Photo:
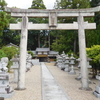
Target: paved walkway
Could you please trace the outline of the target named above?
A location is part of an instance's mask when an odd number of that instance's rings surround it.
[[[98,81],[95,79],[94,81],[92,78],[92,84],[90,84],[90,87],[94,90],[90,91],[86,91],[78,89],[81,87],[81,82],[74,79],[78,76],[78,70],[76,70],[77,75],[69,75],[68,73],[61,70],[58,67],[54,66],[54,63],[46,63],[46,67],[43,62],[41,65],[42,66],[37,65],[33,66],[30,71],[26,73],[26,90],[22,91],[16,91],[15,89],[15,93],[13,97],[5,100],[100,100],[100,98],[97,98],[92,94],[95,89],[95,85],[96,86],[98,85]],[[12,83],[10,85],[14,88],[18,87],[15,85],[17,84]],[[57,98],[57,95],[59,95],[59,98]],[[12,76],[12,78],[11,81],[13,78]],[[42,74],[41,72],[42,70]],[[48,90],[49,88],[49,92]],[[52,90],[53,88],[53,92]],[[61,96],[62,95],[64,96]]]
[[[47,68],[45,64],[43,63],[41,63],[42,71],[42,86],[43,100],[71,100],[67,95],[65,92],[57,82],[50,72]]]

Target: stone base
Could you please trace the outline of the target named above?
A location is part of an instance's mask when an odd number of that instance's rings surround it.
[[[78,89],[88,91],[92,91],[92,87],[91,89],[90,87],[86,88],[81,87]]]
[[[64,70],[65,72],[69,72],[69,68],[65,68]]]
[[[0,97],[7,98],[11,98],[14,94],[14,92],[7,94],[0,94]],[[2,99],[1,98],[1,100],[2,100]]]
[[[70,74],[75,75],[77,73],[73,71],[71,71],[67,74]]]
[[[12,84],[17,84],[19,82],[14,81],[12,81],[8,83]]]
[[[99,93],[95,91],[92,93],[98,98],[100,98],[100,93]]]
[[[15,90],[22,91],[22,90],[26,90],[26,88],[21,89],[17,88],[13,89]]]
[[[75,78],[77,81],[80,81],[81,79],[82,78],[79,77]]]
[[[92,84],[92,81],[90,80],[87,81],[89,82],[87,83]]]

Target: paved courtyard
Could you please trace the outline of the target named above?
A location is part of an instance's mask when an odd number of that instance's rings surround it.
[[[63,98],[60,100],[100,100],[100,98],[98,98],[93,95],[93,91],[95,90],[95,86],[99,85],[98,84],[98,80],[95,79],[89,79],[93,82],[89,85],[92,89],[92,91],[86,91],[78,89],[81,87],[81,82],[74,79],[78,76],[78,71],[76,67],[75,69],[77,70],[75,70],[77,74],[75,75],[71,75],[66,72],[65,72],[61,70],[56,66],[54,66],[54,63],[45,63],[46,67],[45,67],[46,69],[45,70],[42,66],[38,65],[33,66],[26,74],[26,90],[21,91],[15,90],[15,93],[13,97],[12,98],[4,99],[7,100],[57,100],[59,99],[47,98],[45,96],[46,94],[44,93],[46,89],[46,92],[48,93],[48,89],[43,86],[47,86],[50,84],[48,82],[50,82],[47,77],[50,77],[51,80],[52,78],[56,81],[51,83],[58,83],[56,84],[58,85],[56,86],[52,85],[54,84],[51,84],[50,88],[52,86],[54,86],[54,87],[55,90],[55,86],[56,87],[58,88],[59,92],[60,90],[61,88],[63,91],[63,92],[61,91],[60,93],[67,94],[68,99]],[[11,72],[10,75],[10,84],[14,89],[18,86],[16,84],[11,82],[13,78],[13,74]],[[48,95],[51,96],[49,95],[56,97],[57,97],[57,94],[54,93],[58,93],[56,90],[56,92],[52,91],[54,92],[51,91],[50,93],[52,94],[47,94]],[[48,72],[44,74],[44,77],[43,74],[45,72],[46,72],[47,69]],[[43,81],[46,77],[47,79],[48,80]],[[44,84],[43,82],[44,82],[48,83],[48,84]],[[52,76],[50,76],[46,74],[50,74]],[[59,86],[60,88],[57,87],[57,86]],[[91,76],[89,77],[91,78]],[[44,72],[43,71],[44,69]]]

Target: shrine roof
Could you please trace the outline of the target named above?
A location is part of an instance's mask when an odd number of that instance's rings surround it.
[[[43,52],[44,51],[50,51],[50,49],[48,48],[36,48],[37,53],[39,51]]]
[[[20,47],[12,43],[7,44],[9,45],[5,45],[9,47],[11,46],[18,47],[16,48]]]
[[[59,52],[53,51],[49,51],[49,54],[53,54],[51,55],[56,54],[56,55],[59,54]]]

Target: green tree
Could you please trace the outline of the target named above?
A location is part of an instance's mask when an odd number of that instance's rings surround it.
[[[17,30],[10,30],[9,27],[5,27],[3,31],[3,33],[0,37],[0,38],[2,41],[2,43],[0,45],[1,47],[10,43],[12,43],[18,45],[19,45],[20,41],[20,35],[21,31]],[[9,24],[12,23],[16,23],[21,21],[21,18],[17,18],[11,17],[11,15],[10,14],[6,14],[7,20],[8,18],[8,22]]]
[[[6,57],[6,55],[3,50],[0,50],[0,60],[2,57]]]
[[[41,33],[41,30],[30,30],[28,36],[28,50],[33,50],[37,48],[35,47],[40,47],[40,40],[44,39],[43,38],[43,34],[45,37],[45,33],[44,29]],[[31,7],[28,9],[46,9],[45,4],[44,6],[43,0],[33,0],[32,3]],[[46,23],[47,21],[47,19],[45,18],[29,18],[29,21],[35,23],[39,23],[37,24],[42,23]]]
[[[15,46],[10,47],[4,46],[4,48],[3,46],[1,50],[4,51],[5,55],[9,58],[9,60],[17,54],[19,54],[19,48],[13,47]]]
[[[55,7],[57,9],[76,9],[85,8],[89,8],[90,6],[90,0],[59,0],[61,1],[57,0],[56,0],[54,8]]]
[[[54,41],[51,47],[54,49],[55,45],[58,47],[59,47],[60,43],[63,44],[63,50],[61,51],[61,49],[58,48],[58,51],[63,52],[62,51],[69,52],[70,50],[74,52],[76,54],[77,54],[79,50],[78,49],[79,45],[78,47],[78,31],[74,30],[69,30],[71,31],[67,30],[68,31],[64,30],[66,31],[60,31],[60,35],[57,37],[59,37],[57,41],[59,41],[59,44],[56,43],[56,41]],[[89,8],[90,6],[90,0],[56,0],[54,8],[57,9],[74,9]],[[77,21],[77,18],[73,17],[71,18],[58,18],[58,22],[61,23],[74,23],[72,22]],[[62,38],[61,35],[63,36],[63,42],[62,39],[59,38]],[[84,19],[87,20],[89,19]]]
[[[87,46],[90,47],[93,45],[100,45],[100,12],[96,12],[94,17],[94,21],[96,24],[96,29],[95,29],[93,33],[93,31],[88,34],[87,33],[87,38],[88,42]],[[91,0],[91,7],[95,7],[100,5],[100,0]],[[90,40],[90,41],[89,42],[89,40]]]
[[[42,0],[33,0],[32,2],[31,9],[46,9],[46,8]]]
[[[93,77],[95,77],[96,74],[97,76],[97,70],[100,70],[100,45],[94,45],[92,46],[90,47],[92,48],[88,48],[86,49],[87,53],[87,56],[91,58],[92,60],[91,64],[92,64],[93,73]]]
[[[7,5],[5,1],[6,0],[0,0],[0,37],[2,35],[4,28],[8,26],[8,21],[6,16],[6,12],[3,10],[6,8],[3,8]]]

